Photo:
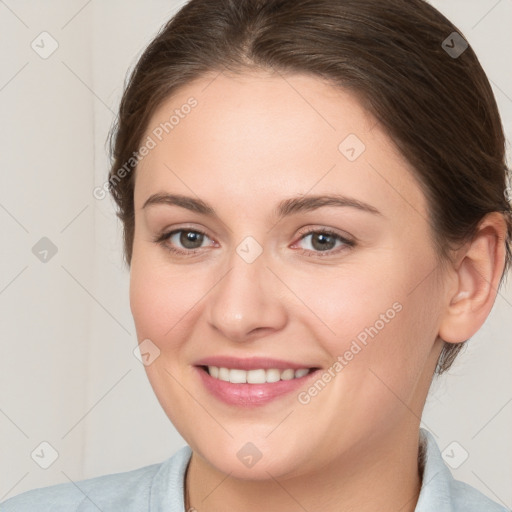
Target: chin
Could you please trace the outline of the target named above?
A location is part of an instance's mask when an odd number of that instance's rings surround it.
[[[277,447],[268,446],[260,450],[252,443],[244,443],[240,448],[236,442],[226,443],[222,450],[218,445],[198,450],[192,447],[195,452],[211,466],[224,474],[237,479],[259,481],[277,478],[296,476],[306,471],[304,460],[298,460],[296,453],[288,454],[284,453]],[[302,468],[299,473],[296,468]]]

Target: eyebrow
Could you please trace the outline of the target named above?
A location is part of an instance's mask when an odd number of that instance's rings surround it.
[[[351,197],[335,194],[328,195],[299,196],[286,199],[281,201],[274,210],[274,214],[278,219],[301,212],[313,211],[319,208],[328,206],[345,207],[349,207],[377,215],[383,215],[378,209],[371,205]],[[200,199],[177,194],[157,193],[150,196],[145,202],[142,208],[143,209],[153,205],[172,205],[181,207],[200,214],[212,217],[218,217],[214,209],[208,204]]]

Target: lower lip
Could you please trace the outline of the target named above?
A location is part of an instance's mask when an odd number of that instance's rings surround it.
[[[196,367],[202,381],[207,390],[223,402],[232,405],[244,407],[250,407],[264,405],[280,397],[296,391],[304,385],[318,370],[315,370],[300,378],[296,378],[288,380],[281,380],[273,383],[255,384],[241,383],[243,384],[235,384],[211,377],[208,372],[200,367]]]

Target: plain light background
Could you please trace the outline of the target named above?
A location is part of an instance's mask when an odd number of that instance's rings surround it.
[[[137,342],[128,300],[129,273],[122,260],[121,229],[110,198],[94,199],[93,188],[104,185],[108,170],[106,137],[114,118],[126,75],[160,27],[184,2],[155,0],[143,2],[84,0],[53,0],[42,3],[23,0],[0,0],[1,67],[0,71],[1,159],[0,215],[1,236],[0,302],[2,343],[0,375],[0,501],[33,488],[138,468],[168,458],[184,443],[161,408],[147,380],[143,366],[133,354]],[[511,509],[512,503],[512,286],[500,290],[493,312],[448,375],[434,382],[421,425],[430,430],[454,467],[453,474]],[[437,0],[432,3],[454,22],[473,46],[492,83],[509,140],[512,132],[512,0]],[[43,263],[32,250],[43,236],[49,239],[58,251]],[[45,52],[52,46],[46,30],[59,46],[55,52],[45,59],[31,47],[44,39]],[[47,469],[40,467],[52,461],[53,449],[59,455]]]

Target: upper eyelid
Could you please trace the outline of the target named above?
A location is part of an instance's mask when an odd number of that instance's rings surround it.
[[[356,239],[347,233],[344,233],[337,229],[318,226],[319,227],[312,227],[301,229],[299,231],[299,236],[301,237],[320,232],[321,233],[326,233],[334,235],[346,240],[354,240]]]

